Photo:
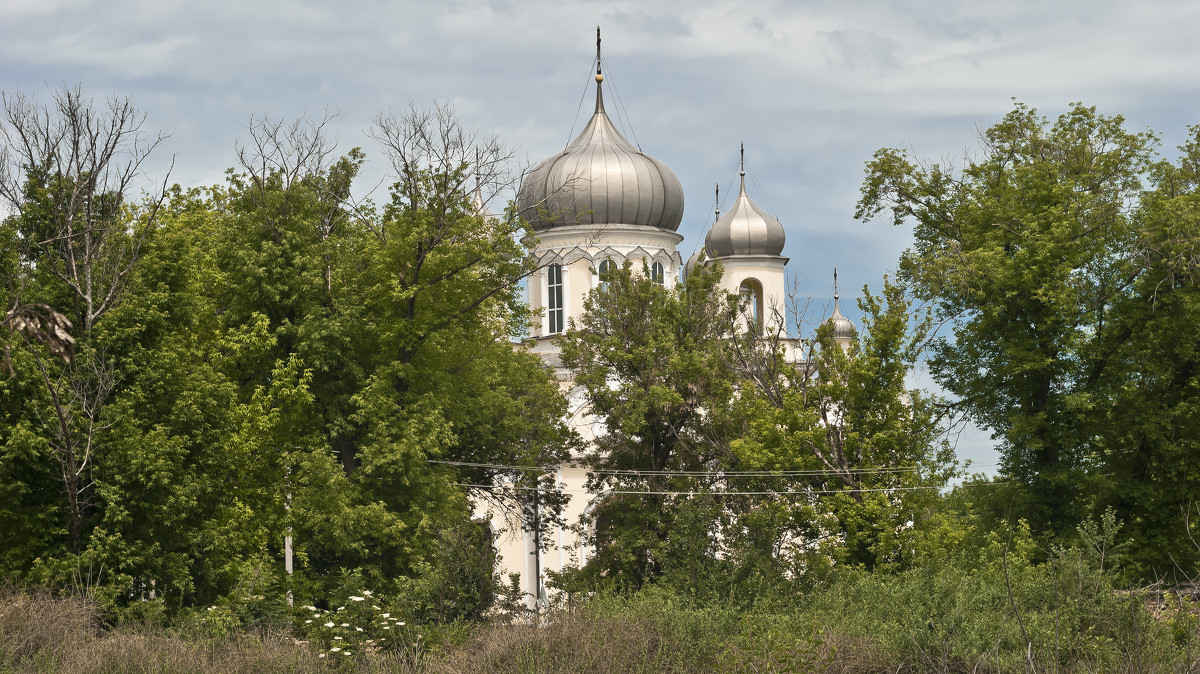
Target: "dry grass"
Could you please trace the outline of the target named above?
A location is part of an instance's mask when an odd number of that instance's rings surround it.
[[[523,625],[493,625],[479,631],[465,644],[441,658],[425,662],[427,671],[445,673],[495,674],[515,672],[563,673],[592,672],[607,674],[642,672],[675,672],[692,671],[687,666],[690,654],[678,652],[677,644],[666,634],[666,626],[652,618],[627,614],[616,617],[571,617],[563,614],[542,627]]]
[[[0,590],[0,667],[8,666],[20,672],[25,665],[33,665],[34,670],[50,665],[56,653],[60,653],[72,644],[79,644],[94,637],[99,624],[98,611],[94,604],[80,599],[52,599],[45,594],[31,596],[10,590]]]
[[[88,601],[72,598],[54,598],[46,594],[29,595],[9,590],[0,592],[0,671],[29,672],[62,672],[68,674],[87,674],[103,672],[219,672],[223,673],[302,672],[329,671],[330,667],[305,646],[282,634],[243,634],[213,639],[186,639],[161,630],[152,633],[129,629],[102,629],[98,607]]]
[[[0,672],[63,672],[69,674],[121,672],[202,672],[237,673],[362,671],[407,673],[418,672],[481,674],[517,672],[559,673],[590,672],[618,674],[641,672],[817,672],[832,674],[1004,671],[1024,672],[1024,662],[999,664],[984,653],[978,662],[966,662],[947,653],[888,648],[876,640],[827,629],[800,635],[783,622],[767,630],[732,632],[705,617],[691,623],[692,637],[679,630],[678,614],[634,605],[624,610],[557,614],[543,627],[515,624],[480,625],[464,644],[439,652],[360,653],[352,658],[320,658],[313,649],[283,632],[237,632],[217,638],[186,634],[170,629],[104,628],[98,606],[83,600],[0,590]],[[1062,671],[1166,672],[1186,670],[1170,657],[1157,656],[1104,666],[1087,662],[1069,663]],[[1038,662],[1037,671],[1053,671],[1051,663]]]

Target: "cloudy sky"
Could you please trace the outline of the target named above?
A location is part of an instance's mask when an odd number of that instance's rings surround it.
[[[688,256],[713,220],[713,185],[720,183],[727,208],[736,188],[739,143],[744,143],[752,197],[788,227],[787,254],[801,292],[827,302],[835,263],[847,297],[867,283],[876,288],[908,243],[910,233],[882,222],[858,223],[852,217],[865,162],[880,147],[906,147],[922,158],[955,160],[974,147],[977,129],[991,125],[1020,100],[1053,118],[1075,100],[1127,118],[1129,128],[1159,131],[1167,157],[1200,115],[1200,2],[1164,0],[999,0],[987,3],[940,0],[696,1],[394,0],[191,2],[164,0],[4,0],[0,5],[0,89],[47,97],[52,89],[81,82],[94,96],[129,95],[155,128],[170,135],[148,172],[160,178],[173,157],[172,179],[186,186],[219,183],[251,115],[285,119],[339,112],[332,128],[341,149],[362,146],[368,154],[367,178],[383,176],[383,161],[364,131],[378,112],[453,102],[460,117],[516,147],[520,158],[531,163],[558,151],[582,128],[590,109],[595,26],[603,26],[607,108],[627,136],[674,169],[686,189],[683,256]],[[983,434],[965,438],[959,451],[985,469],[994,457]]]

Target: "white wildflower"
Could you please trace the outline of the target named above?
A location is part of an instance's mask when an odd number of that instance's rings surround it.
[[[341,623],[340,626],[343,627],[348,627],[351,626],[347,623]]]
[[[350,596],[352,597],[348,597],[353,601],[357,602],[364,601],[364,597],[358,596]]]
[[[324,624],[324,627],[329,628],[335,627],[333,622],[328,622]]]
[[[310,619],[305,621],[305,624],[311,624],[313,621]]]
[[[339,636],[334,636],[333,639],[336,640],[343,640],[343,637]]]
[[[381,617],[385,618],[389,618],[390,616],[390,612],[385,613],[381,614]]]
[[[364,630],[360,627],[357,627],[355,628],[357,632],[361,632]]]
[[[331,647],[330,650],[332,652],[340,652],[342,649],[339,647]]]
[[[363,595],[368,597],[372,596],[372,592],[368,590],[364,590],[363,593]]]
[[[388,625],[384,625],[382,629],[386,630],[390,630],[392,626]]]

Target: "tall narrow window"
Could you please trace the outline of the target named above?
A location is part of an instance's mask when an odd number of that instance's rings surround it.
[[[664,265],[660,262],[656,261],[652,264],[651,271],[651,275],[652,281],[660,286],[664,284]]]
[[[611,260],[607,259],[601,262],[598,269],[600,285],[599,285],[601,292],[607,292],[609,281],[609,276],[615,269],[614,263]]]
[[[740,285],[740,294],[744,309],[747,313],[748,322],[757,329],[762,326],[762,295],[761,286],[755,279],[746,279]]]
[[[558,334],[563,332],[564,326],[563,292],[562,269],[561,265],[552,264],[547,269],[548,313],[548,334]]]

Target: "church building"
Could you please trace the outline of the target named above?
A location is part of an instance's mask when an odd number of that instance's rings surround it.
[[[534,231],[538,269],[528,280],[528,301],[536,317],[529,340],[530,349],[553,369],[568,396],[570,424],[588,442],[604,430],[585,405],[583,391],[572,383],[572,374],[560,361],[556,338],[565,332],[570,320],[582,316],[586,295],[601,284],[603,275],[629,261],[638,270],[644,265],[655,282],[670,286],[697,264],[719,261],[724,267],[723,288],[747,299],[755,322],[765,334],[784,333],[786,286],[785,230],[779,220],[756,205],[746,192],[744,165],[739,194],[728,212],[718,215],[701,248],[684,263],[678,248],[684,237],[676,232],[684,216],[684,190],[675,173],[664,162],[646,154],[623,137],[605,112],[598,40],[594,111],[584,130],[562,151],[538,164],[523,180],[517,198],[517,209]],[[586,563],[589,553],[587,530],[557,529],[539,552],[534,532],[480,505],[480,516],[490,518],[503,574],[518,573],[529,605],[545,599],[545,573]],[[570,498],[564,514],[567,523],[588,522],[590,513],[604,495],[586,492],[587,467],[570,461],[558,467],[555,482]],[[848,338],[852,327],[835,307],[835,331]]]

